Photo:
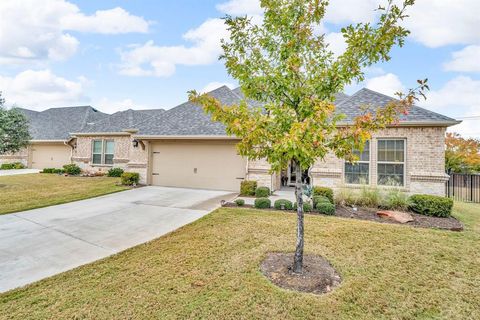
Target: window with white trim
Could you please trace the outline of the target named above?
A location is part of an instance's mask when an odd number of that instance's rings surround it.
[[[113,165],[114,151],[114,140],[93,140],[92,145],[92,164],[98,164]]]
[[[378,139],[377,156],[377,173],[378,179],[377,181],[378,185],[393,186],[404,186],[405,174],[405,148],[406,144],[404,139]]]
[[[367,140],[362,151],[358,150],[352,151],[358,156],[358,161],[354,163],[345,162],[345,183],[350,184],[369,184],[369,177],[370,155],[370,142]]]

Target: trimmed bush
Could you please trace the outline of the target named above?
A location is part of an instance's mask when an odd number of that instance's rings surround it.
[[[312,205],[308,202],[304,202],[303,205],[303,211],[306,212],[311,212],[313,210]],[[293,210],[297,210],[297,202],[295,202],[293,206]]]
[[[240,195],[245,196],[254,196],[257,188],[257,181],[247,180],[245,180],[241,182],[240,189]]]
[[[255,191],[255,196],[258,198],[263,198],[267,197],[271,195],[270,190],[268,187],[258,187]]]
[[[325,187],[315,186],[313,190],[313,194],[317,196],[324,196],[329,199],[330,203],[334,204],[334,198],[333,191],[331,188]]]
[[[121,176],[124,172],[125,171],[121,168],[112,168],[108,170],[107,175],[109,177],[121,177]]]
[[[132,186],[133,185],[137,185],[139,181],[140,175],[139,177],[139,173],[133,172],[125,172],[121,174],[121,183],[124,185]]]
[[[11,163],[3,163],[2,165],[1,163],[0,169],[3,170],[9,170],[14,169],[14,165]]]
[[[290,201],[286,199],[279,199],[274,202],[274,208],[278,210],[288,210],[292,210],[293,207],[293,203]],[[282,208],[283,205],[283,209]]]
[[[313,196],[312,200],[313,204],[313,207],[317,208],[316,207],[319,202],[320,203],[324,202],[331,203],[329,199],[327,197],[323,196],[319,195],[321,196]]]
[[[245,204],[245,200],[243,199],[236,199],[235,202],[237,206],[243,206]]]
[[[15,162],[14,164],[13,162],[14,169],[22,169],[26,168],[25,165],[24,165],[20,162]]]
[[[64,165],[63,168],[64,172],[70,175],[79,175],[81,172],[81,168],[75,164],[66,164],[68,165]]]
[[[64,170],[63,169],[51,168],[44,168],[41,172],[41,173],[58,174],[63,174],[64,172]]]
[[[271,200],[267,198],[256,198],[254,202],[254,207],[259,209],[270,208],[271,206]]]
[[[321,202],[317,204],[316,208],[319,212],[319,213],[327,215],[334,215],[335,213],[335,205],[329,202]]]
[[[453,199],[444,197],[429,195],[418,195],[412,195],[410,198],[411,203],[410,208],[414,211],[420,214],[431,216],[440,217],[450,217],[453,205]]]

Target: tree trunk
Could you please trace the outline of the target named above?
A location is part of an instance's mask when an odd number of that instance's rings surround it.
[[[304,222],[303,201],[302,192],[303,194],[302,181],[302,170],[299,163],[295,162],[296,168],[296,178],[295,191],[297,202],[297,235],[296,248],[294,258],[294,266],[293,271],[296,273],[302,273],[303,269],[303,262],[304,240]]]

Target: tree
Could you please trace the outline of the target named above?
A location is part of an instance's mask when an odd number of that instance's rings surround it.
[[[447,133],[445,141],[446,143],[445,160],[445,164],[447,172],[460,173],[468,173],[480,171],[480,140],[471,138],[467,139],[462,137],[457,133]]]
[[[361,23],[345,27],[341,31],[347,45],[346,51],[336,58],[329,48],[322,34],[314,34],[324,17],[328,0],[260,0],[264,15],[262,24],[256,24],[248,17],[226,17],[225,22],[230,32],[230,40],[222,40],[223,55],[219,58],[224,59],[227,72],[238,81],[246,97],[263,103],[263,109],[249,108],[245,100],[235,106],[225,106],[209,95],[190,91],[190,100],[202,106],[214,121],[225,123],[227,134],[240,138],[237,148],[241,155],[254,159],[264,158],[270,163],[272,172],[278,172],[293,160],[297,165],[296,183],[297,211],[297,239],[293,265],[294,272],[301,273],[303,269],[304,227],[301,172],[311,166],[317,159],[323,159],[328,152],[332,152],[338,157],[353,161],[358,160],[352,152],[354,148],[362,149],[364,142],[369,139],[372,132],[396,121],[400,112],[407,113],[408,109],[427,87],[426,80],[419,81],[419,85],[405,94],[398,93],[399,99],[378,108],[365,108],[363,114],[347,126],[336,126],[345,116],[336,113],[334,104],[335,94],[343,91],[344,87],[352,82],[364,80],[364,68],[378,62],[390,60],[389,52],[394,45],[402,46],[409,32],[398,24],[406,17],[405,10],[415,2],[407,0],[399,7],[388,1],[388,7],[378,7],[380,17],[377,24]]]
[[[6,109],[4,105],[5,101],[2,96],[0,91],[0,154],[10,153],[14,153],[27,146],[31,137],[28,130],[28,121],[24,115],[14,108],[10,109]]]

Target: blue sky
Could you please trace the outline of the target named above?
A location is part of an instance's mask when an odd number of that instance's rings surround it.
[[[112,112],[129,108],[170,108],[185,101],[188,89],[210,89],[222,84],[236,86],[235,80],[228,77],[222,64],[216,58],[220,52],[219,39],[227,36],[220,18],[226,14],[247,14],[261,20],[261,11],[256,0],[179,0],[175,1],[129,0],[118,1],[42,0],[42,7],[37,0],[1,0],[0,6],[0,89],[9,104],[15,104],[37,110],[61,106],[89,104],[103,111]],[[391,95],[397,90],[404,90],[415,85],[416,79],[428,77],[432,91],[422,106],[453,117],[468,117],[463,124],[452,129],[466,135],[480,137],[480,57],[480,33],[477,29],[480,2],[476,0],[418,0],[405,24],[412,32],[404,47],[393,49],[391,61],[367,69],[367,79],[364,83],[350,86],[345,91],[350,94],[363,86]],[[331,44],[333,50],[339,54],[344,46],[339,29],[348,24],[363,21],[375,21],[374,8],[385,0],[336,0],[330,5],[324,24],[319,27]]]

